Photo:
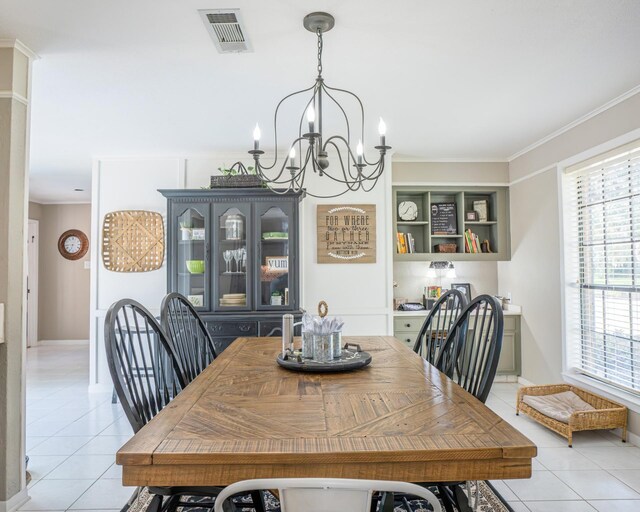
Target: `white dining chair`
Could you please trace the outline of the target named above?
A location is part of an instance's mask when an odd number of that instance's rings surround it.
[[[434,512],[441,512],[441,507],[439,501],[433,493],[423,487],[406,482],[348,479],[300,478],[274,478],[272,479],[254,479],[237,482],[224,488],[216,498],[214,512],[225,512],[224,503],[231,496],[253,490],[278,490],[281,508],[281,512],[334,512],[338,511],[361,512],[370,512],[372,496],[375,491],[399,493],[415,496],[419,499],[426,500],[431,506]]]

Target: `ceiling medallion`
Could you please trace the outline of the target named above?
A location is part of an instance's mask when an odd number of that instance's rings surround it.
[[[364,155],[364,108],[358,96],[348,90],[331,87],[325,83],[322,73],[323,34],[333,28],[335,20],[329,13],[315,12],[306,16],[303,21],[304,27],[317,35],[317,76],[313,85],[285,96],[277,105],[274,117],[274,139],[275,153],[273,162],[267,166],[262,163],[261,156],[265,153],[260,148],[261,131],[257,123],[254,132],[254,146],[250,152],[255,162],[253,169],[248,169],[240,162],[236,162],[231,168],[243,174],[253,172],[271,189],[280,193],[305,189],[306,172],[312,172],[331,183],[326,194],[306,190],[307,195],[320,198],[338,197],[350,191],[371,191],[384,171],[386,151],[391,148],[385,144],[386,126],[381,118],[378,127],[380,137],[379,144],[375,148],[379,153],[378,161],[369,162]],[[298,128],[297,138],[290,143],[287,156],[278,155],[278,114],[283,103],[293,96],[311,94],[300,117],[296,121]],[[359,118],[360,131],[355,150],[352,149],[351,123],[343,107],[336,98],[341,95],[348,97],[356,103],[360,111]],[[344,126],[342,133],[330,135],[323,131],[323,102],[334,103],[340,115],[340,124]],[[341,189],[334,193],[336,186]]]

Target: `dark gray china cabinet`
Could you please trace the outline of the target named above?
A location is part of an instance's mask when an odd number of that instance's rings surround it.
[[[204,319],[219,353],[239,336],[281,336],[282,315],[292,312],[297,322],[302,313],[300,309],[299,204],[304,194],[289,192],[280,194],[263,188],[245,188],[241,189],[180,189],[159,191],[167,200],[167,246],[168,292],[178,292],[187,297]]]

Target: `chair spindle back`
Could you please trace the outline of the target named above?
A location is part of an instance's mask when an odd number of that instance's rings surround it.
[[[105,344],[108,364],[115,390],[134,432],[138,431],[170,402],[173,397],[186,385],[181,367],[166,336],[158,322],[146,308],[136,301],[129,299],[124,299],[112,304],[105,317]]]
[[[490,391],[495,375],[501,350],[504,326],[504,320],[501,304],[496,298],[488,295],[480,295],[471,301],[463,310],[450,331],[445,342],[437,356],[436,367],[481,401],[485,402]]]
[[[429,363],[434,364],[436,360],[438,351],[445,341],[452,325],[454,324],[463,308],[467,305],[467,301],[463,293],[456,289],[448,291],[437,300],[428,314],[416,339],[414,347],[414,351],[426,359]]]

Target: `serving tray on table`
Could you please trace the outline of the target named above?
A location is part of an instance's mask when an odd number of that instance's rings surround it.
[[[361,350],[360,346],[347,343],[342,349],[340,357],[328,362],[321,362],[310,359],[303,358],[298,354],[295,355],[279,353],[277,357],[277,363],[284,368],[295,371],[323,373],[341,372],[353,370],[367,366],[371,363],[372,357],[369,353]]]

